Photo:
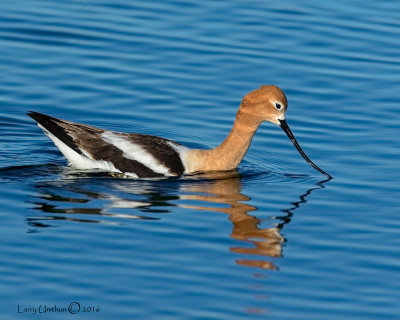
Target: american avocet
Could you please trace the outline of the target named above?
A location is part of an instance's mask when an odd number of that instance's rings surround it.
[[[281,89],[273,85],[268,85],[251,92],[244,97],[239,107],[233,127],[226,139],[217,148],[204,150],[198,149],[190,149],[176,142],[156,136],[140,134],[115,132],[55,118],[33,111],[28,113],[38,124],[51,139],[68,160],[70,165],[80,169],[100,169],[111,172],[123,173],[135,177],[144,178],[149,177],[176,176],[201,172],[233,170],[237,167],[245,155],[256,131],[263,121],[268,121],[278,125],[283,129],[304,159],[317,170],[330,178],[332,177],[317,166],[308,158],[299,145],[291,131],[285,119],[285,115],[287,108],[287,98]]]

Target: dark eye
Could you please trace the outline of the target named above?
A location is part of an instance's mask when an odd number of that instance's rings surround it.
[[[279,111],[282,107],[280,103],[275,103],[276,110],[277,108]]]

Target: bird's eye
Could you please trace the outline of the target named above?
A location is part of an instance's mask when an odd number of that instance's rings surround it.
[[[275,103],[275,105],[276,109],[280,110],[282,107],[283,106],[279,103]]]

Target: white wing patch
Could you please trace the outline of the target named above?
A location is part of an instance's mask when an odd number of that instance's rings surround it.
[[[75,151],[69,147],[59,139],[39,124],[38,125],[53,142],[57,147],[63,154],[67,159],[70,165],[76,168],[81,169],[101,169],[110,172],[116,172],[120,173],[121,171],[115,168],[115,167],[111,162],[102,160],[95,160],[91,159],[87,153],[84,153],[85,155],[80,154]]]
[[[181,160],[182,164],[184,168],[184,173],[187,174],[187,164],[186,155],[189,148],[182,145],[176,143],[172,141],[167,141],[168,145],[174,149],[178,154]]]
[[[139,145],[134,143],[125,137],[117,134],[110,131],[105,131],[101,136],[104,141],[113,145],[119,149],[123,152],[123,156],[128,159],[137,161],[141,163],[147,167],[155,172],[168,176],[170,175],[169,169],[163,165],[150,153],[145,150]]]
[[[172,141],[167,141],[167,144],[171,147],[178,153],[180,157],[182,157],[184,153],[188,150],[188,148],[182,145],[176,143]]]

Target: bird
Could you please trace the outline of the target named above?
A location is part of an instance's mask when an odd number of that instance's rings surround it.
[[[261,87],[245,95],[240,103],[233,126],[225,140],[215,148],[209,149],[192,149],[171,140],[152,135],[136,133],[127,133],[112,131],[56,118],[37,112],[31,111],[27,113],[49,137],[67,159],[70,166],[80,169],[98,169],[113,173],[118,173],[135,178],[148,178],[169,177],[221,171],[230,171],[237,168],[247,152],[253,137],[260,125],[266,121],[277,125],[282,128],[302,157],[315,169],[331,180],[332,176],[325,172],[311,161],[301,148],[288,125],[285,117],[288,105],[285,93],[278,87],[274,85],[262,85]]]

